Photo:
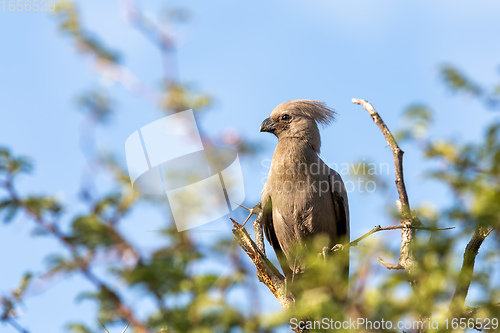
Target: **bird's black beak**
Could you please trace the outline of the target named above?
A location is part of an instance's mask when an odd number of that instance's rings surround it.
[[[274,132],[276,129],[274,122],[269,118],[266,118],[262,123],[260,127],[260,132],[267,132],[274,133]]]

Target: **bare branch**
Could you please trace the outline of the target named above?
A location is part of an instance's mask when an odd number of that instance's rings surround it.
[[[265,256],[265,248],[263,231],[262,222],[262,213],[259,213],[256,219],[253,224],[255,232],[255,241],[257,246],[261,253]]]
[[[257,269],[257,275],[259,280],[265,284],[286,310],[294,304],[295,300],[294,296],[286,291],[285,284],[285,279],[279,271],[266,257],[260,250],[255,242],[251,238],[244,227],[231,218],[233,225],[233,233],[237,242],[250,258],[253,262]]]
[[[265,248],[263,231],[262,224],[262,212],[261,203],[259,202],[251,209],[240,204],[236,203],[239,206],[249,211],[249,215],[242,224],[243,228],[247,222],[251,217],[253,215],[257,215],[257,217],[253,224],[255,232],[255,241],[259,250],[265,257]]]
[[[465,302],[473,276],[475,260],[479,250],[483,242],[486,238],[494,229],[487,229],[481,226],[478,226],[466,247],[462,266],[457,285],[450,306],[450,311],[452,315],[458,315],[462,314]]]
[[[395,265],[391,264],[386,262],[381,258],[377,258],[377,260],[388,269],[391,270],[402,270],[405,268],[400,265],[401,264]]]
[[[382,227],[379,225],[370,230],[368,233],[365,234],[353,241],[348,244],[349,247],[353,247],[357,246],[359,242],[363,240],[373,234],[380,231],[392,230],[401,229],[415,229],[433,231],[438,231],[454,229],[455,227],[436,228],[432,227],[412,226],[405,226],[401,225],[397,226]]]
[[[438,231],[454,229],[455,227],[438,228],[430,227],[419,227],[405,226],[401,225],[397,226],[382,227],[378,225],[368,232],[355,240],[345,245],[340,244],[336,244],[331,250],[332,251],[342,250],[347,247],[353,247],[357,246],[359,242],[365,239],[371,235],[380,231],[394,230],[401,229],[416,229],[434,231]],[[400,270],[405,268],[400,265],[396,265],[390,264],[386,262],[379,257],[378,260],[379,262],[389,269],[396,269]]]
[[[360,99],[353,98],[352,102],[356,104],[362,105],[370,115],[377,126],[379,127],[383,134],[392,151],[394,156],[396,179],[395,181],[401,203],[402,212],[404,217],[410,217],[410,207],[405,185],[404,181],[403,172],[402,157],[404,153],[399,147],[394,137],[383,120],[378,113],[368,101]]]
[[[409,275],[409,281],[412,286],[417,282],[411,276],[415,262],[413,251],[413,246],[415,234],[415,229],[420,223],[417,217],[411,211],[403,175],[403,156],[404,152],[400,149],[394,137],[378,113],[368,101],[353,98],[352,102],[363,106],[371,116],[375,123],[381,130],[392,151],[395,165],[395,181],[399,196],[399,203],[398,207],[401,214],[402,236],[400,251],[400,258],[397,266],[403,267]]]
[[[395,182],[399,196],[399,211],[401,215],[401,236],[400,257],[397,265],[391,265],[379,258],[379,262],[389,269],[403,269],[406,271],[409,284],[412,286],[415,297],[419,297],[417,288],[417,280],[413,273],[416,265],[416,261],[414,255],[415,231],[415,227],[419,226],[420,222],[411,210],[404,181],[403,164],[403,152],[398,145],[394,137],[378,113],[368,101],[364,100],[352,98],[352,102],[363,106],[370,115],[375,123],[382,132],[393,153],[393,157],[395,166]],[[426,314],[421,314],[421,320],[426,320]],[[425,332],[424,328],[418,332]]]

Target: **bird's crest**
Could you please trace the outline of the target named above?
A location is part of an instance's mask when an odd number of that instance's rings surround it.
[[[326,125],[330,124],[335,118],[335,111],[330,108],[323,102],[314,100],[301,99],[299,100],[294,100],[283,103],[282,106],[287,109],[294,109],[300,112],[301,114],[314,120],[319,124]]]

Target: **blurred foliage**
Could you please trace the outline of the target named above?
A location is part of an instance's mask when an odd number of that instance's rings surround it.
[[[81,52],[95,56],[99,60],[103,62],[116,62],[119,60],[119,56],[117,52],[112,50],[105,46],[91,33],[82,27],[78,11],[74,4],[70,1],[62,1],[57,3],[54,13],[59,21],[59,28],[63,33],[71,35],[74,39],[77,47]]]
[[[349,181],[346,181],[346,187],[347,191],[356,191],[360,193],[369,194],[374,192],[378,189],[383,190],[387,189],[386,174],[384,175],[385,171],[389,172],[389,165],[387,165],[387,170],[385,170],[385,165],[367,161],[364,158],[362,161],[350,163],[348,173]]]
[[[100,123],[107,123],[110,119],[113,112],[114,107],[113,102],[109,96],[104,92],[100,90],[95,90],[84,93],[77,100],[77,104],[80,110],[91,117],[95,122]]]
[[[150,200],[141,197],[131,188],[128,175],[112,155],[86,149],[86,157],[101,166],[98,170],[112,176],[113,185],[108,193],[95,193],[84,183],[79,191],[81,201],[86,207],[86,212],[78,212],[53,197],[19,193],[17,187],[20,176],[31,171],[31,163],[27,158],[14,156],[7,148],[0,148],[0,212],[3,222],[15,222],[20,214],[32,220],[34,235],[50,236],[61,245],[61,251],[47,257],[47,272],[40,274],[27,273],[21,280],[20,286],[0,299],[1,320],[24,332],[23,328],[16,322],[19,307],[23,304],[25,292],[33,278],[49,281],[55,276],[68,278],[75,273],[89,281],[94,288],[80,292],[79,301],[90,300],[99,305],[95,323],[69,323],[65,329],[72,332],[102,332],[101,324],[131,324],[129,332],[197,332],[228,331],[236,327],[249,332],[260,331],[261,327],[254,312],[247,314],[229,304],[225,295],[234,286],[243,285],[242,270],[235,266],[234,273],[221,277],[208,273],[200,273],[196,268],[210,257],[224,258],[229,254],[220,250],[220,245],[214,243],[212,248],[200,248],[188,232],[178,233],[169,215],[165,217],[164,229],[156,232],[164,239],[163,245],[150,254],[145,254],[124,236],[121,224],[140,202]],[[107,47],[83,26],[76,6],[70,0],[57,3],[55,15],[61,31],[72,39],[80,52],[92,56],[98,69],[124,70],[117,66],[119,53]],[[77,99],[77,106],[90,120],[81,134],[83,142],[82,149],[89,148],[89,142],[95,142],[93,127],[108,123],[112,120],[116,103],[107,91],[100,88],[88,90]],[[211,106],[211,98],[207,95],[195,93],[191,86],[171,79],[162,84],[160,103],[156,106],[168,114],[192,109],[198,112]],[[202,138],[207,146],[215,146],[223,143],[237,146],[243,154],[252,153],[252,147],[236,132],[231,136],[209,137],[202,132]],[[145,298],[149,298],[157,307],[139,316],[137,307],[125,301],[125,296],[139,292]],[[188,11],[177,10],[166,13],[166,19],[179,22],[188,19]],[[240,254],[234,246],[230,252],[234,258],[240,258]],[[127,285],[126,291],[115,289],[117,283]],[[100,274],[103,261],[105,265],[105,277]],[[157,29],[154,25],[142,22],[149,29]],[[172,52],[159,45],[159,50]]]
[[[197,111],[201,110],[210,106],[211,102],[211,98],[206,95],[200,95],[194,94],[188,86],[185,86],[169,82],[165,87],[165,95],[162,101],[162,108],[175,112],[180,112],[185,110],[192,109]]]
[[[440,70],[442,78],[446,86],[453,92],[468,95],[477,99],[478,101],[483,103],[488,109],[497,110],[500,108],[500,83],[498,83],[492,88],[485,87],[476,82],[454,66],[450,65],[442,65]]]
[[[425,138],[427,131],[433,120],[432,110],[430,110],[427,106],[423,105],[413,105],[405,109],[403,113],[402,122],[401,128],[395,133],[395,138],[400,144],[403,140],[410,139],[415,139],[420,140]]]
[[[4,220],[12,220],[12,206],[34,220],[37,229],[59,241],[62,246],[70,249],[69,253],[54,254],[47,259],[49,272],[44,275],[65,274],[75,272],[81,274],[94,284],[97,290],[82,293],[78,300],[91,299],[99,304],[98,318],[104,323],[112,323],[116,321],[131,322],[132,316],[120,308],[127,307],[118,291],[111,287],[113,280],[122,281],[132,290],[136,289],[152,298],[159,308],[150,313],[144,325],[155,331],[201,332],[212,331],[226,331],[233,327],[247,327],[246,331],[258,331],[258,321],[254,320],[226,303],[224,293],[234,285],[243,282],[238,278],[225,279],[228,283],[221,283],[217,275],[196,273],[191,267],[207,257],[207,251],[201,251],[186,232],[178,233],[170,221],[160,233],[164,238],[164,245],[148,256],[141,255],[124,237],[118,225],[137,202],[138,197],[134,196],[132,201],[126,192],[122,195],[111,194],[92,201],[87,215],[64,216],[71,220],[70,229],[66,232],[61,231],[55,218],[65,215],[65,206],[50,197],[21,196],[17,192],[15,184],[22,170],[29,170],[21,163],[27,159],[12,156],[7,150],[2,149],[2,168],[0,176],[4,196],[1,201],[0,212],[6,214]],[[22,280],[20,287],[13,291],[11,297],[2,298],[2,319],[6,321],[15,319],[16,307],[22,303],[24,291],[33,275],[27,274]],[[118,262],[114,261],[108,268],[112,278],[103,279],[93,273],[94,262],[102,255],[117,257]],[[97,332],[83,324],[74,323],[67,326],[74,332]],[[128,179],[117,178],[120,187],[130,187]],[[173,299],[184,299],[173,306],[166,305]],[[131,324],[137,332],[141,332],[141,328]]]
[[[17,192],[23,175],[33,171],[29,159],[17,156],[5,148],[0,148],[0,216],[4,222],[17,223],[20,215],[33,222],[34,235],[45,235],[60,243],[61,249],[47,258],[47,273],[35,275],[28,271],[20,278],[19,286],[10,293],[0,297],[0,320],[23,332],[16,319],[34,277],[41,279],[76,274],[90,282],[89,290],[82,290],[78,300],[91,300],[99,306],[93,323],[68,323],[66,329],[71,332],[85,333],[102,332],[99,320],[106,324],[131,324],[130,332],[267,332],[289,323],[290,319],[320,321],[325,318],[340,322],[355,318],[377,321],[406,322],[425,316],[440,320],[440,328],[427,331],[444,333],[444,323],[460,273],[460,263],[465,244],[478,227],[495,230],[487,240],[490,244],[482,248],[472,283],[475,290],[473,299],[467,305],[481,308],[464,313],[463,317],[498,318],[500,285],[492,278],[499,261],[500,218],[500,122],[488,124],[483,141],[472,143],[430,138],[427,134],[434,116],[430,108],[422,105],[413,105],[404,112],[402,129],[397,133],[397,138],[418,144],[426,159],[436,162],[427,175],[447,186],[450,199],[449,206],[437,207],[424,204],[414,210],[426,227],[457,226],[453,231],[418,231],[415,249],[417,265],[414,273],[419,283],[412,292],[405,274],[400,271],[386,271],[376,260],[377,254],[397,260],[399,249],[391,248],[390,242],[376,243],[368,239],[351,251],[351,294],[347,302],[337,295],[338,290],[344,288],[342,276],[343,256],[337,253],[331,258],[336,264],[323,265],[323,259],[311,254],[307,272],[290,287],[297,293],[297,304],[290,312],[264,313],[258,305],[258,296],[252,286],[256,280],[253,267],[249,269],[242,252],[231,239],[224,239],[207,248],[197,245],[190,232],[177,232],[170,216],[166,216],[164,226],[157,234],[163,238],[162,246],[147,255],[125,236],[120,226],[142,201],[152,202],[138,196],[131,187],[127,174],[111,155],[94,157],[113,178],[113,188],[105,193],[93,193],[83,188],[79,190],[86,211],[75,212],[73,208],[52,196]],[[79,50],[94,57],[101,66],[114,66],[119,59],[118,52],[109,49],[83,27],[76,7],[68,0],[57,4],[56,14],[60,30],[73,38]],[[208,108],[212,101],[210,97],[194,92],[192,86],[171,80],[163,82],[159,109],[171,113],[191,109],[198,110]],[[440,72],[449,89],[477,98],[489,108],[496,107],[500,87],[494,88],[491,93],[451,66],[444,66]],[[111,120],[115,104],[108,94],[99,90],[91,90],[78,99],[78,106],[94,120],[94,126]],[[207,147],[225,144],[238,147],[241,153],[252,154],[256,148],[232,128],[217,137],[202,135]],[[231,272],[222,277],[195,269],[215,256],[226,263]],[[370,162],[361,161],[350,170],[365,182],[372,181],[385,185],[387,180],[365,171]],[[234,287],[248,291],[238,305],[230,304],[226,296]],[[153,306],[149,309],[140,309],[125,300],[132,294],[148,300]],[[177,11],[166,14],[167,19],[183,21],[189,17],[188,12]],[[383,241],[400,237],[397,230],[383,233]],[[337,329],[337,331],[354,332],[364,331],[361,327]],[[318,243],[310,243],[311,253],[321,253]],[[402,332],[404,329],[386,328],[382,332]],[[141,27],[154,28],[141,21]]]

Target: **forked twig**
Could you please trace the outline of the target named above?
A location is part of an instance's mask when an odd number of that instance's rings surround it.
[[[413,247],[415,234],[415,230],[419,225],[418,219],[411,210],[404,181],[403,170],[403,152],[398,145],[394,137],[378,113],[368,101],[360,99],[353,98],[352,102],[356,104],[362,105],[382,132],[393,153],[395,168],[395,182],[399,196],[400,205],[399,210],[401,214],[401,224],[402,228],[401,237],[400,257],[398,265],[390,265],[381,260],[385,266],[391,269],[405,269],[409,276],[409,283],[413,286],[417,283],[415,279],[411,277],[413,269],[415,265],[415,260],[413,252]]]

